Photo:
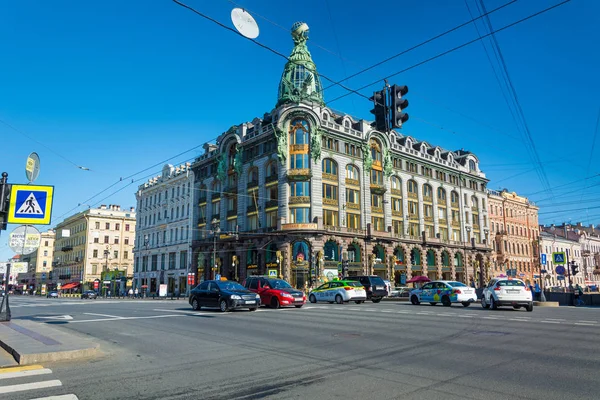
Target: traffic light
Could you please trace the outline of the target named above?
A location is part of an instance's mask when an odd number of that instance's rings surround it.
[[[374,104],[374,108],[370,112],[375,115],[375,122],[370,125],[377,130],[383,132],[387,132],[387,117],[386,119],[388,109],[387,102],[386,94],[386,90],[385,89],[375,92],[370,99]]]
[[[343,268],[343,277],[349,276],[348,275],[349,261],[347,260],[343,260],[342,264]]]
[[[409,104],[407,99],[402,97],[408,93],[408,87],[404,86],[392,85],[390,89],[391,93],[390,95],[391,101],[391,118],[390,120],[391,124],[391,128],[401,128],[402,124],[406,122],[409,118],[408,114],[402,111],[407,108]]]
[[[574,261],[571,265],[571,269],[572,275],[577,275],[579,271],[579,267]]]

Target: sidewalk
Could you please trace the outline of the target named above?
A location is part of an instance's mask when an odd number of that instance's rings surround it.
[[[56,328],[47,323],[40,323],[27,320],[14,320],[7,322],[0,322],[0,346],[20,365],[51,361],[72,359],[92,356],[97,353],[99,345],[91,340]]]

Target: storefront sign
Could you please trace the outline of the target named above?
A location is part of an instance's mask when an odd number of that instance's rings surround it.
[[[268,268],[276,268],[278,267],[278,263],[274,262],[274,264],[272,261],[271,263],[267,263],[266,266]]]
[[[258,267],[258,265],[256,264],[249,264],[251,265],[247,265],[247,269],[257,269]]]
[[[327,268],[336,268],[336,271],[340,262],[338,261],[324,261],[324,267]]]
[[[289,224],[282,224],[282,230],[286,230],[305,229],[317,229],[317,225],[316,223],[312,223],[296,224],[293,223]]]
[[[377,263],[375,264],[374,265],[374,269],[377,270],[383,270],[387,269],[387,266],[385,264],[381,263]]]

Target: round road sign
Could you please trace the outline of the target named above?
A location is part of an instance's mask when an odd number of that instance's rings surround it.
[[[34,182],[37,178],[39,174],[40,170],[40,159],[37,153],[33,152],[28,156],[26,163],[26,169],[25,167],[26,176],[30,183]]]
[[[9,247],[17,254],[24,255],[31,254],[39,248],[41,240],[41,234],[33,225],[21,225],[12,231],[9,236]]]

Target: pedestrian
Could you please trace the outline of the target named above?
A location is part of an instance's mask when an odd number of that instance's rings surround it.
[[[134,297],[137,298],[138,296],[138,289],[136,286],[134,293]]]
[[[575,299],[575,306],[585,305],[585,301],[582,299],[583,293],[583,291],[579,284],[577,284],[574,291]]]
[[[536,280],[534,288],[535,292],[535,296],[537,300],[541,300],[541,289],[539,284]]]
[[[134,293],[132,288],[130,288],[128,292],[128,296],[129,298],[133,298],[133,293]]]

